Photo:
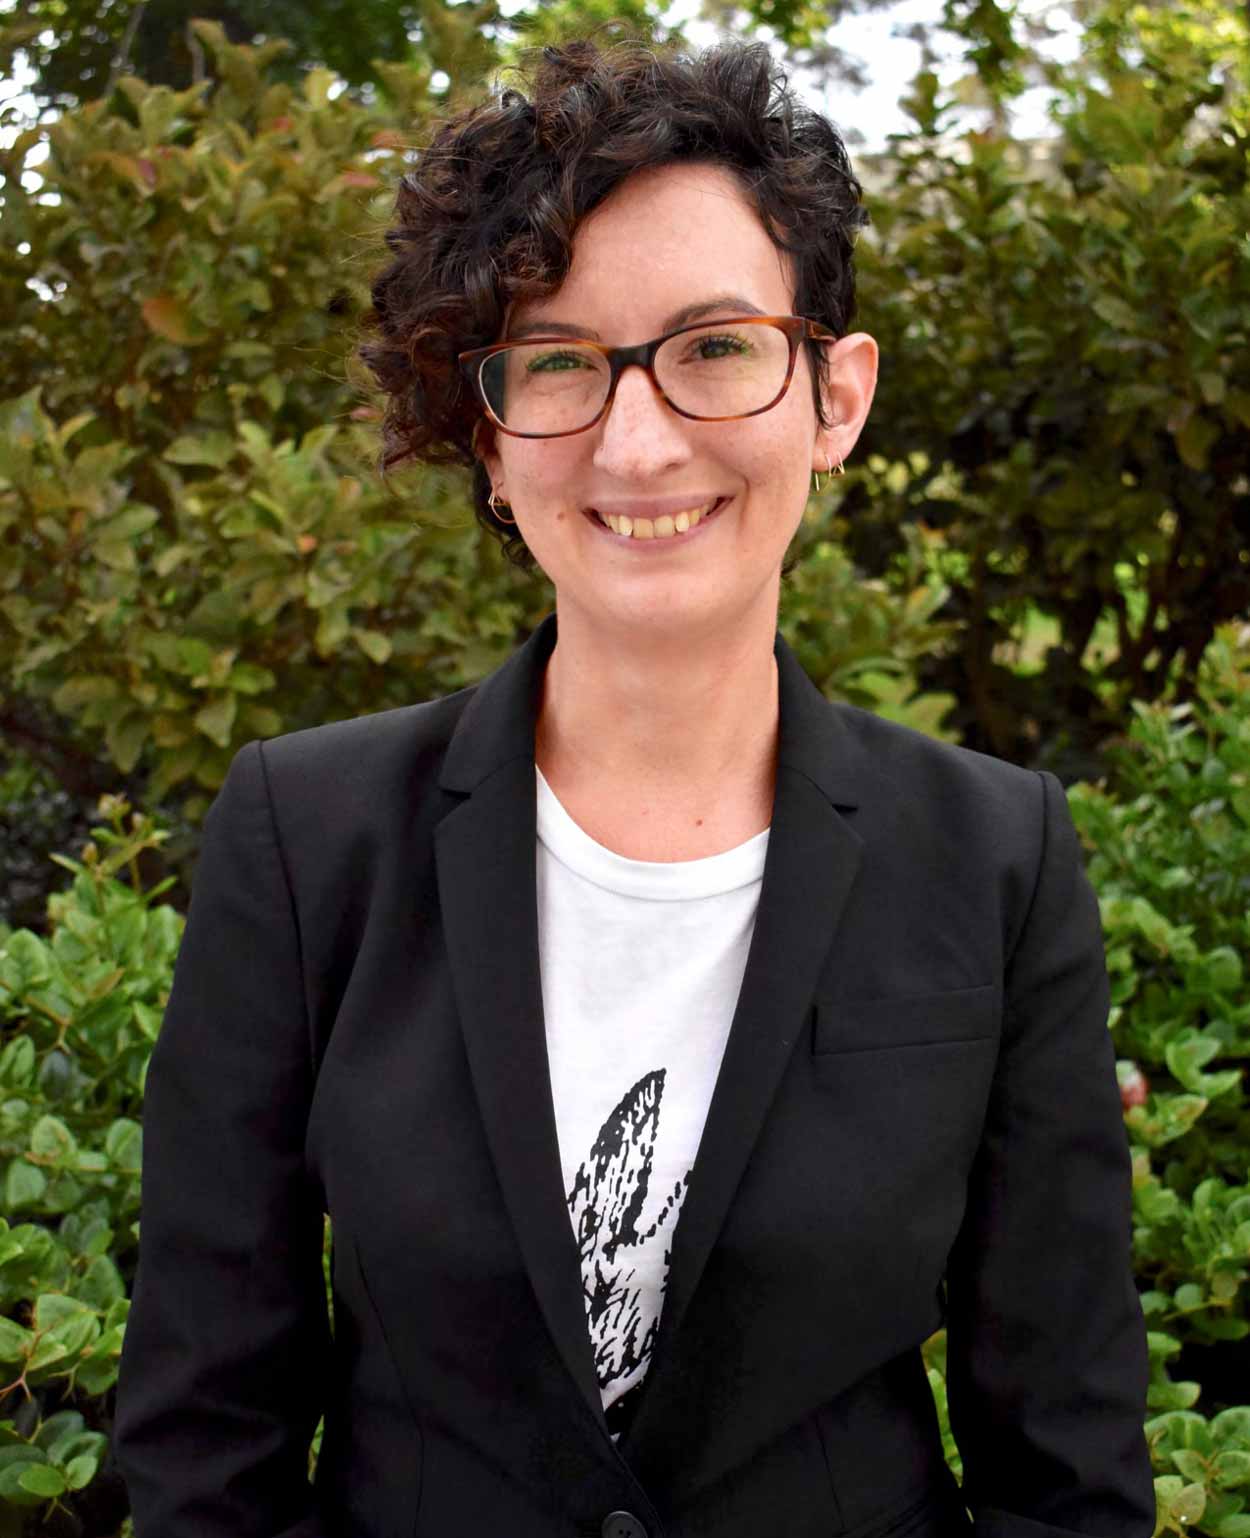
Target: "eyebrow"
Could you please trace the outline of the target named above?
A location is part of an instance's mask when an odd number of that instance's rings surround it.
[[[732,309],[741,314],[761,316],[764,311],[741,295],[726,294],[685,306],[672,314],[663,323],[663,333],[669,332],[714,311]],[[581,325],[540,319],[524,323],[510,332],[507,341],[533,334],[555,334],[601,341],[597,331]]]

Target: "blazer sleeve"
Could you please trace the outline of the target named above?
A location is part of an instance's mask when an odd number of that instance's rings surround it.
[[[951,1427],[964,1466],[963,1498],[973,1518],[976,1538],[1152,1538],[1155,1522],[1153,1478],[1144,1428],[1149,1370],[1145,1323],[1132,1273],[1132,1166],[1108,1028],[1109,990],[1099,910],[1062,786],[1052,773],[1041,771],[1041,859],[1031,902],[1005,970],[1003,1035],[981,1142],[969,1179],[966,1210],[947,1268],[947,1394]]]
[[[136,1538],[323,1538],[308,1477],[309,1446],[319,1414],[331,1343],[322,1270],[323,1220],[321,1196],[306,1175],[302,1153],[312,1082],[297,923],[271,809],[262,748],[256,741],[238,752],[205,821],[190,906],[162,1027],[151,1055],[144,1094],[139,1259],[119,1369],[114,1432],[114,1452],[130,1495]]]

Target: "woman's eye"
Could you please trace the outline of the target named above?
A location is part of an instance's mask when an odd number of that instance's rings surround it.
[[[576,353],[566,352],[555,352],[540,355],[526,363],[527,372],[542,372],[565,371],[561,364],[575,367],[584,366],[585,359]]]
[[[694,344],[700,361],[709,361],[716,358],[730,356],[742,356],[748,351],[749,345],[742,337],[730,335],[700,337]]]

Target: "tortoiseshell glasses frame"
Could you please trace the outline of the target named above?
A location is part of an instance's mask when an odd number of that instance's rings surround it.
[[[536,334],[458,353],[458,365],[473,389],[489,420],[501,431],[520,438],[539,439],[573,435],[593,428],[610,409],[623,369],[634,364],[643,368],[649,374],[654,387],[672,410],[689,419],[701,421],[735,421],[773,409],[785,395],[792,381],[800,341],[811,339],[838,341],[836,332],[804,316],[784,315],[715,318],[690,324],[638,345],[613,347],[587,338]],[[772,400],[750,412],[708,417],[683,410],[667,396],[655,374],[654,361],[660,346],[674,336],[719,325],[768,325],[785,332],[790,347],[784,382]],[[481,381],[482,366],[493,356],[509,349],[540,343],[575,344],[601,353],[609,365],[609,384],[604,402],[596,416],[581,427],[550,433],[523,432],[506,426],[493,411]]]

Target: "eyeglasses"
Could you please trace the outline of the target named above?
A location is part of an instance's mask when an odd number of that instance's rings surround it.
[[[612,347],[581,338],[535,337],[460,352],[458,360],[491,421],[503,431],[517,437],[546,438],[578,433],[593,427],[609,409],[624,368],[635,364],[645,369],[661,396],[676,413],[695,420],[722,421],[737,420],[767,411],[780,401],[791,384],[799,342],[807,338],[837,340],[836,334],[817,322],[798,316],[753,316],[688,325],[636,346]]]

